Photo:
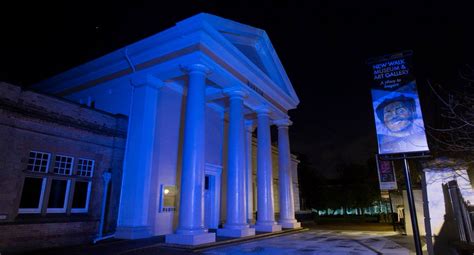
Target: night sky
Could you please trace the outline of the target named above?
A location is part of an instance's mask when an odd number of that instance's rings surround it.
[[[428,1],[406,1],[379,1],[372,3],[365,1],[353,1],[347,4],[340,1],[176,1],[139,1],[99,3],[84,1],[65,1],[60,4],[48,4],[43,1],[33,4],[21,3],[17,6],[1,6],[0,25],[0,79],[24,87],[164,30],[179,21],[200,12],[207,12],[266,30],[301,101],[299,108],[290,112],[294,125],[290,128],[292,151],[306,154],[319,171],[331,175],[336,162],[347,161],[364,161],[376,152],[376,141],[370,97],[369,70],[365,62],[369,58],[405,50],[413,50],[417,79],[425,117],[428,125],[433,111],[430,92],[426,84],[427,79],[447,86],[456,80],[458,70],[464,65],[474,63],[474,16],[472,7],[458,3],[450,5]]]

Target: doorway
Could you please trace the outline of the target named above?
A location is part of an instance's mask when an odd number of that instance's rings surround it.
[[[212,229],[217,229],[218,227],[214,220],[215,216],[214,210],[215,192],[215,176],[206,174],[205,176],[204,189],[204,224],[205,228]]]
[[[221,180],[222,166],[208,163],[206,163],[205,168],[204,191],[204,224],[205,228],[210,229],[216,229],[219,227],[220,219],[220,206]]]

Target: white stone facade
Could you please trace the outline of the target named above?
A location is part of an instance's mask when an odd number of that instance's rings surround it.
[[[237,237],[254,235],[256,231],[272,232],[287,228],[296,228],[300,226],[293,214],[298,208],[296,173],[297,161],[290,153],[288,131],[291,124],[287,111],[296,108],[299,101],[266,33],[262,30],[208,14],[199,14],[178,23],[174,27],[35,85],[34,89],[80,102],[93,102],[96,108],[114,114],[120,113],[129,116],[128,136],[126,144],[121,195],[116,237],[132,239],[167,234],[166,242],[193,245],[215,241],[215,235]],[[272,146],[270,132],[272,124],[278,126],[278,154]],[[174,204],[169,205],[174,198],[167,194],[175,188],[177,192]],[[253,214],[256,210],[258,215],[254,229]],[[252,133],[257,133],[256,145],[252,139]],[[206,229],[219,228],[215,234]],[[281,216],[275,220],[276,211]]]

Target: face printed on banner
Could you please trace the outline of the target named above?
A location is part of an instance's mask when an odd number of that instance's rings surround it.
[[[412,125],[413,121],[413,113],[410,108],[408,104],[401,101],[398,101],[387,104],[383,109],[383,120],[386,126],[390,131],[395,132],[399,132],[408,129]]]
[[[376,110],[378,117],[391,134],[399,134],[408,131],[412,128],[413,123],[416,116],[415,109],[415,102],[413,98],[409,97],[401,96],[390,98],[385,100],[378,106]]]
[[[417,111],[418,105],[412,95],[406,94],[405,95],[398,92],[387,92],[379,104],[374,105],[374,107],[378,121],[376,121],[378,142],[379,144],[379,153],[394,153],[424,150],[427,146],[426,139],[424,131],[424,127],[421,116]]]

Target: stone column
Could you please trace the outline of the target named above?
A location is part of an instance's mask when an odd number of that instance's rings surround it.
[[[274,214],[273,182],[272,169],[271,141],[270,126],[270,116],[269,118],[270,110],[267,108],[257,109],[257,118],[258,120],[257,135],[258,142],[257,147],[257,194],[258,198],[257,205],[257,221],[255,227],[256,231],[263,232],[273,232],[281,230],[281,225],[277,225],[275,221]]]
[[[244,109],[243,101],[246,94],[243,90],[230,90],[225,92],[230,98],[229,121],[228,146],[227,189],[227,215],[226,222],[223,229],[218,229],[217,236],[239,237],[255,235],[255,229],[249,227],[247,223],[247,213],[246,209],[247,195],[245,181],[246,183],[245,144],[245,135],[243,109]]]
[[[247,194],[247,218],[249,224],[254,224],[254,217],[253,213],[254,209],[253,204],[254,199],[253,198],[253,171],[252,173],[253,168],[252,161],[252,140],[253,136],[252,135],[255,129],[254,121],[250,120],[245,121],[246,135],[246,164],[247,178],[246,182]]]
[[[205,132],[205,86],[206,76],[209,72],[208,68],[201,64],[193,64],[182,68],[189,73],[184,130],[184,136],[182,162],[182,168],[180,192],[179,217],[178,227],[176,233],[171,235],[166,235],[166,242],[171,243],[191,245],[196,245],[215,241],[215,233],[208,233],[204,226],[204,196]]]
[[[130,239],[144,238],[151,236],[148,213],[150,196],[150,183],[152,168],[153,148],[155,136],[155,127],[159,92],[159,88],[162,84],[155,84],[144,80],[132,79],[133,83],[128,128],[128,133],[124,158],[123,172],[117,228],[115,235],[117,238]]]
[[[279,221],[283,228],[300,228],[301,224],[296,221],[295,216],[294,208],[293,185],[291,170],[291,159],[289,141],[288,128],[291,124],[291,121],[288,119],[282,119],[274,122],[278,128],[278,155],[279,177],[280,220]]]

